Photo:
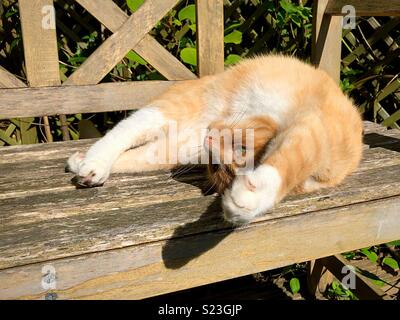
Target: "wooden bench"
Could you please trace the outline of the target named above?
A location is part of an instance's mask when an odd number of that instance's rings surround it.
[[[168,172],[154,172],[142,174],[114,175],[102,188],[76,189],[70,182],[71,176],[63,171],[66,158],[76,150],[84,150],[94,142],[85,140],[0,148],[0,298],[119,299],[143,298],[180,290],[305,261],[313,260],[364,247],[400,239],[400,133],[365,122],[365,154],[360,168],[339,187],[308,195],[289,197],[271,212],[242,228],[233,229],[222,220],[219,199],[216,195],[202,195],[202,188],[205,178],[201,169],[174,177]],[[20,0],[27,70],[31,88],[21,88],[25,85],[0,68],[0,84],[8,89],[0,89],[0,118],[115,110],[120,104],[128,108],[137,108],[174,82],[96,84],[109,70],[94,70],[91,57],[64,86],[58,86],[56,72],[41,73],[39,67],[44,60],[53,65],[57,60],[54,30],[43,31],[38,23],[41,17],[41,5],[52,3],[48,0]],[[192,76],[176,61],[173,69],[164,60],[173,61],[162,49],[159,56],[154,54],[155,43],[146,34],[153,23],[177,1],[157,1],[165,4],[136,34],[126,38],[126,32],[137,26],[137,19],[129,19],[107,0],[101,8],[86,0],[77,0],[114,33],[93,59],[105,59],[109,67],[129,50],[137,45],[142,55],[157,65],[173,80],[187,79]],[[338,77],[340,54],[340,1],[319,1],[316,9],[314,59],[334,77]],[[221,71],[222,32],[213,29],[215,36],[208,38],[198,32],[200,76]],[[198,1],[198,30],[206,30],[209,25],[220,25],[222,21],[222,0]],[[325,265],[339,277],[341,268],[327,258],[312,262],[311,279],[315,285]],[[378,10],[372,1],[353,1],[362,13],[384,14],[380,4]],[[144,5],[135,13],[136,17],[148,11],[156,0],[146,0]],[[116,43],[122,44],[112,58],[101,55]],[[388,9],[387,14],[400,14],[400,1],[389,1],[395,6]],[[45,53],[33,34],[40,35],[40,40],[48,45]]]

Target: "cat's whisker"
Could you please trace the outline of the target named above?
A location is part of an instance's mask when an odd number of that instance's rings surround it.
[[[213,181],[209,188],[203,193],[206,195],[211,191],[211,190],[215,188],[216,184],[216,181]]]

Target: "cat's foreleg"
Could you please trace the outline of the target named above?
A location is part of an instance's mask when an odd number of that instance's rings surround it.
[[[223,206],[226,219],[236,224],[247,223],[257,216],[265,213],[284,197],[296,186],[305,181],[317,170],[322,157],[324,153],[324,131],[318,118],[314,117],[308,117],[299,121],[294,125],[279,133],[267,150],[264,159],[258,167],[236,177],[230,189],[226,190],[223,196]]]
[[[133,173],[167,169],[171,169],[177,166],[177,163],[172,161],[168,156],[168,145],[165,139],[160,139],[126,151],[120,155],[113,165],[110,173]]]
[[[115,161],[119,158],[122,153],[131,148],[144,143],[152,139],[162,128],[168,121],[159,107],[147,107],[139,110],[120,122],[102,138],[89,148],[88,152],[84,155],[78,153],[71,156],[67,162],[67,166],[70,171],[76,174],[80,184],[90,186],[101,185],[106,181],[110,174]]]

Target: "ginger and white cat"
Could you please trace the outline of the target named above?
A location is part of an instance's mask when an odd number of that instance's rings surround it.
[[[221,195],[225,219],[235,224],[246,223],[258,215],[265,213],[289,193],[308,192],[337,185],[358,166],[362,153],[362,120],[357,110],[336,84],[325,72],[291,57],[270,55],[246,60],[220,74],[199,79],[175,84],[159,97],[118,124],[90,148],[86,154],[76,153],[70,157],[67,164],[70,171],[76,174],[79,184],[91,187],[103,184],[112,172],[137,172],[170,168],[181,164],[170,156],[165,163],[150,163],[147,156],[168,146],[168,123],[175,122],[178,130],[177,147],[185,149],[189,159],[195,163],[201,157],[210,153],[222,155],[227,148],[235,151],[235,142],[214,148],[215,138],[209,136],[206,129],[252,129],[254,133],[254,143],[252,147],[241,151],[254,157],[256,167],[248,169],[235,162],[227,164],[209,164],[209,178]],[[165,138],[155,138],[160,130],[166,133]]]

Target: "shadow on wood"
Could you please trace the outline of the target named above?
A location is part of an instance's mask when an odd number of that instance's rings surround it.
[[[220,220],[222,223],[221,207],[220,198],[217,198],[201,216],[199,220],[189,223],[177,228],[174,232],[172,239],[168,240],[162,249],[162,258],[165,266],[169,269],[178,269],[182,267],[192,260],[200,256],[216,246],[231,233],[235,230],[228,227],[224,230],[220,230],[217,232],[209,233],[207,237],[202,238],[198,237],[191,237],[189,240],[182,236],[202,228],[200,227],[207,221],[211,219],[215,219],[216,214],[221,216]]]
[[[377,133],[369,133],[365,135],[364,136],[364,143],[370,147],[370,148],[374,148],[379,147],[390,150],[400,152],[400,139],[393,137],[389,136],[385,136]]]

